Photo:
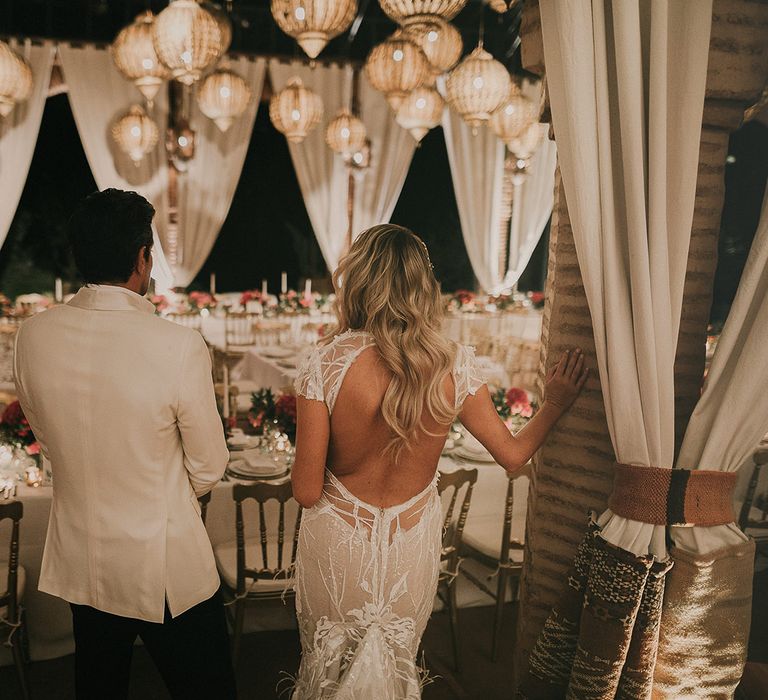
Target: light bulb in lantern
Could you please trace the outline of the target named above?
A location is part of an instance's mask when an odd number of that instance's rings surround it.
[[[367,59],[365,68],[368,79],[373,88],[385,94],[392,108],[396,111],[406,96],[414,89],[423,85],[431,77],[431,68],[425,54],[415,41],[403,30],[399,30],[384,42],[373,48]]]

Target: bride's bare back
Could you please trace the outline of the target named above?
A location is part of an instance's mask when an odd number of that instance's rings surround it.
[[[384,365],[375,347],[370,347],[363,351],[350,367],[342,384],[331,420],[327,467],[349,490],[362,500],[375,506],[386,507],[404,502],[424,489],[433,478],[449,426],[438,424],[428,413],[423,416],[424,429],[402,453],[396,464],[385,450],[393,435],[381,412],[381,405],[392,375]],[[446,375],[445,382],[446,397],[453,402],[454,384],[451,375]]]

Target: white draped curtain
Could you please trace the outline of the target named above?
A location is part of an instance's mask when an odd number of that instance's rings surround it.
[[[91,46],[77,47],[60,44],[58,49],[73,114],[88,162],[99,190],[111,187],[136,191],[150,201],[155,208],[154,229],[155,234],[153,275],[159,292],[174,286],[173,274],[165,259],[161,240],[166,240],[168,216],[168,169],[164,141],[168,120],[167,92],[161,90],[155,99],[153,109],[148,112],[157,125],[160,136],[157,146],[136,166],[130,158],[118,149],[111,136],[111,125],[132,105],[140,102],[140,96],[135,87],[117,71],[108,50]]]
[[[449,109],[445,109],[442,121],[453,184],[465,246],[476,278],[483,289],[490,292],[496,291],[501,281],[499,273],[499,260],[500,248],[499,231],[504,213],[503,198],[504,164],[507,147],[489,128],[483,128],[474,133],[461,117]]]
[[[508,259],[506,274],[499,267],[502,240],[499,234],[504,214],[503,195],[505,172],[506,147],[490,128],[482,128],[475,133],[457,114],[446,108],[442,122],[464,242],[476,277],[481,287],[487,292],[498,293],[514,286],[524,271],[551,215],[554,199],[554,180],[557,157],[557,149],[555,143],[544,137],[531,159],[525,181],[515,189],[513,207],[519,207],[519,227],[510,228]]]
[[[284,88],[290,78],[298,76],[306,86],[316,92],[323,99],[324,113],[322,122],[299,144],[289,143],[289,149],[308,215],[328,269],[333,272],[346,249],[349,236],[349,171],[342,158],[329,148],[325,140],[325,129],[341,108],[351,108],[352,67],[335,65],[309,67],[300,62],[284,63],[273,59],[270,63],[270,75],[275,92]],[[388,222],[394,210],[408,172],[416,144],[412,137],[397,124],[384,96],[372,88],[364,75],[359,75],[359,115],[366,127],[367,136],[371,143],[371,156],[369,168],[355,172],[352,218],[352,237],[373,225]]]
[[[672,469],[674,458],[674,365],[694,208],[712,12],[712,0],[651,0],[639,3],[616,0],[540,0],[544,54],[553,124],[562,178],[577,255],[593,325],[597,362],[609,430],[618,463]],[[607,510],[579,547],[562,599],[549,616],[529,660],[529,685],[545,690],[528,697],[552,697],[553,687],[569,697],[651,697],[667,568],[666,527],[623,518]]]
[[[736,472],[768,431],[768,363],[765,356],[768,351],[768,194],[767,190],[758,227],[736,296],[719,340],[707,377],[702,395],[695,408],[687,428],[677,463],[680,468]],[[748,539],[735,524],[710,527],[672,528],[672,536],[676,546],[698,554],[705,554],[744,542]]]
[[[190,99],[191,127],[196,133],[194,158],[188,163],[188,170],[178,176],[178,229],[176,247],[175,277],[177,286],[186,286],[191,283],[207,259],[229,211],[248,150],[256,114],[260,103],[267,62],[261,58],[253,60],[246,57],[228,59],[229,67],[246,80],[252,91],[251,99],[244,113],[238,117],[226,132],[221,132],[215,124],[201,113],[194,98]]]
[[[541,3],[543,40],[553,122],[565,192],[582,276],[593,322],[598,365],[608,424],[617,460],[625,464],[671,468],[674,460],[674,364],[694,205],[711,20],[712,0],[655,1],[643,3],[597,0],[577,0],[565,4],[546,0]],[[666,556],[664,527],[631,521],[606,513],[601,519],[603,538],[637,555]]]
[[[9,230],[21,196],[34,152],[49,86],[51,69],[56,50],[53,44],[33,45],[29,40],[22,42],[13,39],[8,42],[12,49],[25,58],[31,68],[33,79],[33,87],[30,97],[26,102],[16,105],[9,115],[0,119],[0,247],[1,249]]]
[[[554,184],[557,159],[557,148],[554,141],[549,140],[545,134],[541,143],[531,158],[523,184],[514,191],[518,202],[513,201],[513,207],[520,206],[520,224],[517,230],[510,228],[509,252],[506,275],[501,286],[506,289],[513,287],[523,274],[551,216],[554,203]]]
[[[345,249],[349,222],[347,213],[349,176],[347,168],[325,143],[325,126],[342,107],[349,107],[347,93],[345,89],[347,70],[339,65],[316,65],[312,68],[300,62],[284,63],[272,59],[269,68],[273,88],[276,93],[283,89],[291,77],[298,76],[306,87],[310,88],[321,97],[324,107],[323,121],[299,144],[289,143],[289,150],[310,221],[328,269],[334,271]]]
[[[353,237],[374,225],[389,222],[403,187],[417,143],[410,134],[398,125],[384,95],[372,87],[364,73],[359,76],[359,91],[360,117],[365,124],[368,137],[371,142],[371,161],[369,167],[358,173],[355,187],[352,225]]]

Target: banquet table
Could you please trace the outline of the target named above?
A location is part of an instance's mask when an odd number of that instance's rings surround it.
[[[243,357],[230,374],[232,382],[239,386],[243,396],[247,397],[251,391],[266,387],[271,388],[275,393],[293,385],[297,372],[297,364],[311,351],[312,345],[290,347],[291,356],[276,357],[280,348],[256,346],[247,348]],[[502,387],[509,386],[508,373],[501,364],[486,356],[478,356],[478,362],[481,372],[491,386]]]
[[[26,585],[24,599],[27,614],[31,659],[44,660],[74,653],[70,610],[66,602],[37,590],[45,538],[52,500],[52,487],[34,488],[19,484],[16,497],[24,503],[24,515],[21,525],[20,562],[26,571]],[[460,460],[445,456],[440,459],[439,470],[452,471],[462,466],[478,468],[479,476],[474,492],[467,522],[467,531],[474,527],[480,527],[490,519],[498,524],[498,542],[500,542],[507,481],[505,472],[496,463],[464,463]],[[207,527],[213,546],[235,540],[235,510],[232,498],[233,481],[221,481],[214,489],[208,509]],[[251,610],[246,621],[246,631],[285,629],[294,626],[293,613],[289,604],[281,609],[265,611]],[[527,483],[519,484],[521,491],[516,496],[514,527],[518,537],[523,537]],[[479,594],[463,580],[459,589],[459,605],[487,605],[491,601]],[[0,665],[11,664],[10,651],[0,646]],[[5,548],[9,534],[9,524],[5,523],[0,532],[0,540]]]
[[[447,337],[458,342],[466,344],[472,344],[484,337],[511,337],[528,341],[539,341],[541,333],[542,312],[534,309],[516,309],[511,311],[488,313],[480,313],[458,312],[448,314],[445,321],[444,330]]]

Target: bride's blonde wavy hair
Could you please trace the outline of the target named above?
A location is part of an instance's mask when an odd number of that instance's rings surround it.
[[[337,334],[350,330],[365,331],[372,335],[381,358],[393,376],[384,396],[381,409],[385,421],[394,435],[386,449],[396,461],[405,448],[424,430],[423,419],[425,409],[439,424],[450,424],[456,417],[455,404],[446,397],[443,381],[455,362],[456,347],[440,333],[444,313],[439,285],[435,277],[425,244],[408,229],[390,224],[373,226],[359,236],[342,259],[333,276],[338,324],[323,341],[330,342]]]

